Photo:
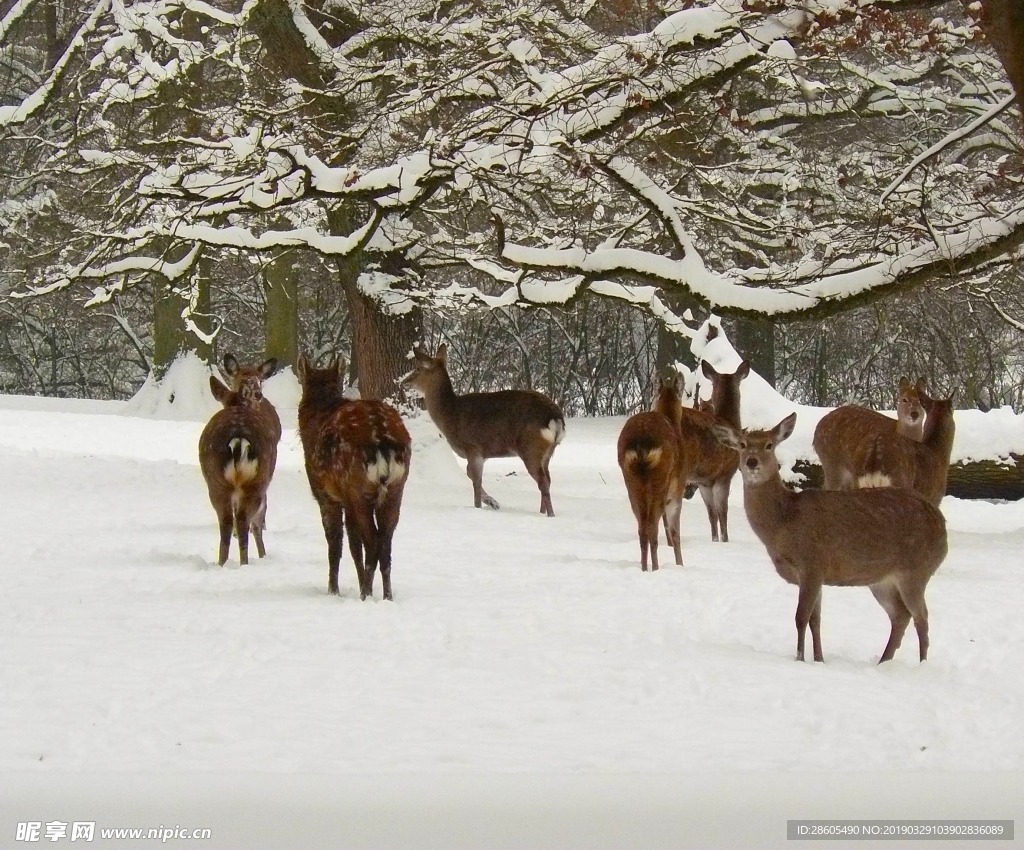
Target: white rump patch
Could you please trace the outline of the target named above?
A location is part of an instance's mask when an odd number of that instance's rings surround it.
[[[233,486],[238,487],[255,478],[258,471],[258,459],[249,456],[251,446],[248,439],[237,437],[228,442],[233,454],[240,449],[240,460],[236,466],[233,458],[224,466],[224,476],[226,481]]]
[[[368,480],[375,484],[389,486],[400,479],[405,474],[405,465],[392,456],[386,456],[382,453],[378,453],[374,462],[368,465],[366,471]]]
[[[650,465],[655,466],[660,462],[662,451],[661,447],[655,447],[647,452],[646,459]],[[628,449],[624,456],[624,460],[627,466],[632,464],[639,459],[639,452],[635,449]]]
[[[861,489],[891,487],[893,482],[888,475],[878,472],[866,474],[860,476],[857,481],[857,487]]]
[[[541,429],[540,434],[545,441],[558,445],[564,439],[565,433],[565,429],[563,423],[556,419],[552,419],[546,428]]]

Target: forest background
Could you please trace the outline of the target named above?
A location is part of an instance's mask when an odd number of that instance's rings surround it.
[[[770,383],[795,402],[826,407],[850,401],[890,408],[896,376],[924,376],[938,396],[955,391],[957,407],[1024,409],[1022,124],[1014,90],[1024,90],[1024,5],[1010,0],[964,3],[927,0],[649,0],[406,3],[264,0],[0,0],[0,393],[125,399],[187,350],[212,363],[228,350],[244,359],[344,353],[364,396],[394,396],[413,341],[446,342],[459,391],[531,386],[556,398],[570,415],[623,415],[648,404],[655,366],[689,356],[689,339],[710,312],[725,316],[730,339]]]

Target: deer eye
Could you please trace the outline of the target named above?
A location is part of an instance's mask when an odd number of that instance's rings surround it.
[[[746,450],[747,449],[747,445],[746,441],[741,440],[739,444],[742,450]]]
[[[765,450],[771,451],[773,447],[773,443],[769,441],[765,445]]]

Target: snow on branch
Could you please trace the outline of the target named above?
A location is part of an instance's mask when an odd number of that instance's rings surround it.
[[[15,23],[26,13],[36,0],[17,0],[4,16],[0,20],[0,43],[2,43]]]
[[[38,111],[46,104],[58,83],[74,57],[84,46],[86,36],[94,30],[101,19],[110,9],[110,0],[99,0],[88,18],[72,39],[63,53],[56,62],[44,82],[17,105],[0,106],[0,128],[23,123]]]
[[[899,284],[900,280],[935,267],[956,266],[958,262],[969,264],[997,242],[1013,236],[1024,239],[1024,207],[1022,203],[1004,215],[979,218],[961,230],[943,233],[938,244],[931,241],[914,246],[908,245],[896,254],[852,270],[830,272],[822,265],[812,282],[797,282],[774,278],[769,270],[733,270],[725,274],[709,271],[693,248],[680,260],[638,249],[606,247],[589,250],[581,247],[563,248],[535,247],[506,242],[501,254],[502,258],[516,265],[535,270],[554,271],[574,270],[590,276],[617,275],[650,280],[655,285],[685,288],[715,309],[745,312],[771,316],[806,313],[828,302],[843,302]],[[805,271],[801,277],[806,278],[812,275]]]
[[[894,191],[922,164],[935,156],[943,150],[958,141],[970,135],[979,128],[987,124],[1013,104],[1016,98],[1015,92],[994,105],[986,112],[964,127],[948,135],[914,158],[906,167],[897,178],[890,183],[883,192],[878,201],[880,207]]]

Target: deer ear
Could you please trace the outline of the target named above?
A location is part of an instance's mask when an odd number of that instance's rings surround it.
[[[775,437],[775,442],[779,443],[789,438],[792,434],[795,427],[797,416],[795,411],[780,422],[772,431]]]
[[[437,350],[435,357],[443,364],[445,364],[447,360],[447,347],[446,343],[441,343]]]
[[[749,376],[751,367],[748,360],[743,360],[736,370],[735,374],[738,380],[742,380]]]
[[[223,362],[225,371],[229,376],[233,376],[238,370],[239,366],[237,360],[233,354],[228,353],[224,355]]]
[[[211,391],[216,401],[223,403],[224,399],[232,392],[217,378],[212,375],[209,378],[209,383]]]
[[[295,370],[300,383],[304,383],[309,370],[309,364],[305,354],[300,354],[297,359]]]
[[[926,380],[924,376],[920,376],[917,380],[915,386],[918,392],[922,393],[926,391]]]
[[[268,358],[259,368],[260,377],[265,380],[273,375],[277,371],[278,363],[277,358]]]
[[[706,361],[702,360],[701,365],[702,372],[704,376],[710,380],[717,374],[716,370]]]

